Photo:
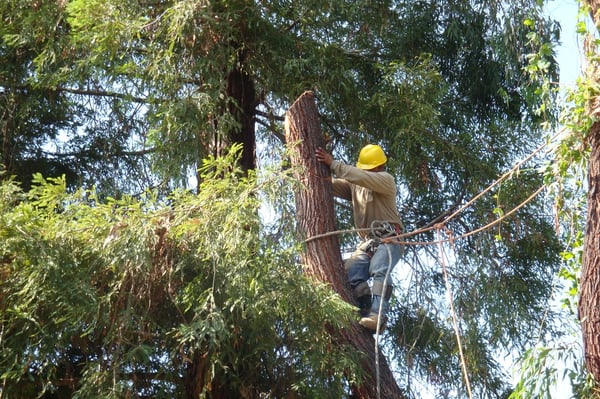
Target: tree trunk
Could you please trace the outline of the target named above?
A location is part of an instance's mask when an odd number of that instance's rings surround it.
[[[256,107],[258,102],[256,90],[254,81],[251,76],[240,68],[235,68],[225,74],[226,86],[227,102],[220,112],[232,114],[233,119],[240,124],[229,129],[225,136],[214,135],[209,142],[202,141],[201,145],[209,149],[210,154],[216,157],[223,156],[226,151],[234,144],[241,144],[242,148],[240,156],[239,165],[244,172],[256,169],[256,131],[255,127]],[[246,61],[243,54],[239,56],[239,63],[242,64]],[[201,181],[199,170],[196,175],[197,181]]]
[[[246,171],[255,169],[256,161],[256,139],[254,117],[255,119],[256,94],[254,82],[250,76],[239,69],[235,69],[228,74],[227,79],[227,93],[233,100],[229,107],[229,111],[241,125],[239,130],[231,132],[229,139],[232,143],[242,143],[242,152],[240,162],[242,169]],[[240,62],[244,62],[243,57]]]
[[[590,133],[592,149],[589,161],[588,180],[588,197],[587,222],[583,258],[583,262],[580,279],[580,295],[578,307],[582,331],[586,368],[600,382],[600,314],[598,310],[600,306],[600,124],[595,122]]]
[[[292,166],[298,171],[295,177],[302,181],[303,187],[296,192],[296,201],[298,230],[301,240],[335,230],[335,217],[333,203],[333,194],[329,168],[316,160],[315,153],[316,148],[324,144],[315,100],[312,92],[304,92],[286,113],[285,124],[286,143],[290,148]],[[308,274],[319,280],[327,283],[347,302],[351,298],[347,284],[337,236],[333,235],[307,242],[301,260]],[[376,363],[375,342],[370,332],[355,323],[348,329],[340,333],[340,344],[350,344],[365,355],[364,365],[366,378],[361,385],[352,387],[353,398],[378,398]],[[384,357],[379,353],[379,393],[381,398],[404,398]]]
[[[580,278],[580,296],[578,306],[579,315],[582,331],[586,369],[593,375],[596,381],[600,381],[600,314],[598,310],[600,306],[600,122],[595,122],[588,133],[589,143],[591,147],[591,152],[589,161],[588,178],[587,212],[585,238],[582,268]],[[597,27],[600,22],[600,1],[596,0],[587,1],[591,8],[591,15]],[[600,112],[598,99],[591,104],[590,113],[597,119]],[[590,59],[588,76],[597,77],[597,63]],[[593,52],[598,53],[594,44]]]

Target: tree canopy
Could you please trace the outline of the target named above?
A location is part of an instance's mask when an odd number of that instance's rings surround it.
[[[348,386],[361,379],[360,354],[336,345],[328,324],[340,329],[352,321],[352,309],[326,288],[305,279],[296,257],[301,241],[294,235],[293,180],[289,178],[282,124],[284,112],[302,91],[314,90],[329,148],[337,158],[352,163],[362,145],[375,141],[389,153],[388,167],[400,185],[398,203],[407,231],[423,231],[407,238],[404,260],[398,265],[389,328],[381,340],[393,368],[408,397],[417,397],[425,382],[442,395],[465,392],[464,364],[476,397],[502,397],[511,391],[511,380],[498,356],[522,352],[559,332],[549,308],[561,247],[543,197],[528,199],[543,183],[542,156],[534,157],[468,207],[462,207],[545,141],[544,124],[556,122],[548,82],[557,76],[552,47],[558,40],[559,27],[543,14],[542,1],[464,1],[222,1],[102,0],[43,1],[6,0],[0,6],[0,114],[2,181],[0,306],[3,394],[22,392],[88,396],[217,397],[228,394],[239,397],[346,397]],[[445,275],[437,240],[449,233],[457,239],[441,247],[449,257]],[[340,230],[351,226],[348,209],[338,206]],[[510,217],[474,235],[468,234],[518,208]],[[357,236],[346,233],[340,240],[350,246]]]

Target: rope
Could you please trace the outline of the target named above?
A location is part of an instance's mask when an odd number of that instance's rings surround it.
[[[556,138],[567,129],[563,127],[551,137],[548,141],[541,145],[537,148],[531,153],[523,159],[515,164],[511,169],[502,175],[485,189],[475,196],[468,202],[461,207],[445,219],[445,222],[452,219],[488,192],[494,187],[499,184],[511,175],[525,163],[534,157],[538,153],[548,145],[552,140]]]
[[[526,199],[499,218],[481,227],[463,234],[453,239],[454,241],[461,239],[466,238],[491,228],[505,220],[530,202],[546,188],[545,186],[541,186],[532,194]],[[443,243],[450,242],[450,239],[447,239],[439,241],[432,241],[406,242],[408,241],[397,242],[397,239],[416,235],[436,229],[440,226],[444,225],[450,220],[449,219],[424,229],[418,229],[411,232],[399,234],[382,239],[382,243],[395,243],[398,245],[417,245],[421,246],[432,245],[436,245],[441,242]],[[361,229],[356,229],[338,230],[313,236],[305,240],[304,244],[321,238],[348,233],[370,231],[372,228],[363,228]],[[451,216],[454,217],[456,213]]]
[[[502,222],[506,219],[511,216],[534,199],[538,195],[547,187],[542,186],[526,199],[499,218],[481,227],[463,234],[451,239],[442,239],[441,241],[421,242],[403,242],[398,245],[417,245],[421,246],[432,245],[436,245],[440,243],[444,243],[453,242],[457,240],[466,238],[489,229]],[[432,229],[436,229],[440,226],[445,226],[446,221],[433,225]],[[384,242],[394,243],[394,237],[384,238]]]
[[[467,391],[468,397],[472,399],[472,392],[460,334],[459,325],[453,301],[452,288],[449,281],[445,253],[443,247],[444,242],[453,245],[456,239],[462,239],[488,229],[494,226],[509,217],[532,200],[544,190],[545,186],[542,186],[532,194],[525,200],[498,219],[478,229],[473,230],[458,237],[453,237],[451,233],[445,225],[446,221],[431,227],[437,231],[437,240],[433,242],[415,243],[408,244],[413,245],[417,244],[428,245],[437,244],[438,246],[446,289],[452,320],[453,327],[455,334],[458,347],[461,364],[461,368]],[[379,350],[379,330],[383,304],[381,299],[379,308],[378,319],[375,341],[375,345],[377,389],[377,398],[380,399]],[[391,267],[391,255],[389,247],[385,247],[388,252],[389,263],[384,282],[385,288]],[[441,232],[443,228],[448,234],[449,238],[445,239],[441,238]],[[382,243],[393,243],[394,237],[382,239]],[[407,245],[405,241],[399,245]]]
[[[379,305],[377,323],[375,335],[375,355],[376,377],[377,383],[376,387],[377,391],[377,399],[381,398],[380,376],[379,353],[379,345],[380,329],[383,310],[384,297],[386,293],[387,281],[389,277],[392,266],[392,257],[391,252],[388,246],[385,246],[388,257],[388,265],[385,277],[383,283],[383,291],[381,294]]]
[[[452,289],[449,281],[446,263],[446,259],[442,240],[438,240],[438,245],[445,284],[452,318],[453,329],[454,329],[461,361],[461,367],[468,395],[468,397],[472,399],[472,395],[469,377],[460,336],[458,321],[453,301]],[[441,236],[442,225],[436,227],[438,237]],[[449,242],[453,243],[453,239],[451,237]]]

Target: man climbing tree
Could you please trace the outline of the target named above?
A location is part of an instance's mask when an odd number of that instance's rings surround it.
[[[290,147],[290,156],[295,172],[296,179],[305,181],[302,187],[296,189],[296,210],[299,235],[308,237],[302,256],[302,262],[309,275],[318,280],[325,282],[346,301],[350,301],[351,296],[343,279],[342,261],[337,236],[325,234],[334,230],[333,188],[329,180],[329,169],[318,163],[314,154],[323,143],[317,109],[312,92],[306,92],[295,101],[286,114],[286,139]],[[360,398],[388,397],[403,398],[404,394],[399,388],[391,371],[373,340],[364,329],[353,323],[350,328],[339,331],[338,343],[343,346],[347,344],[356,349],[361,357],[362,366],[366,373],[364,380],[352,386],[353,397]],[[321,152],[320,157],[326,157],[327,153]]]
[[[382,238],[397,236],[402,231],[400,217],[396,205],[397,190],[393,176],[385,171],[386,155],[380,146],[369,144],[361,150],[356,167],[334,160],[332,156],[320,147],[316,150],[317,159],[328,166],[338,178],[333,179],[333,189],[336,196],[352,202],[355,224],[363,241],[345,264],[349,282],[355,299],[361,311],[360,324],[375,333],[385,328],[385,318],[389,308],[389,300],[391,293],[389,274],[401,256],[401,247],[394,242],[381,242]]]

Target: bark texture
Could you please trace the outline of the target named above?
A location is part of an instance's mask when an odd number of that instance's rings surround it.
[[[600,125],[595,122],[590,133],[592,148],[589,164],[588,179],[588,197],[587,224],[585,234],[585,240],[582,269],[580,279],[579,318],[581,323],[586,367],[596,380],[600,382]]]
[[[582,331],[586,369],[594,376],[596,381],[600,381],[600,122],[595,122],[588,133],[591,152],[589,161],[588,180],[587,213],[583,262],[580,279],[580,296],[578,305],[579,315]],[[600,26],[600,1],[596,0],[587,1],[591,8],[591,15],[597,28]],[[590,60],[587,72],[595,81],[599,80],[598,67],[594,61]],[[600,115],[600,104],[597,98],[591,105],[589,112],[596,120]],[[597,48],[589,48],[593,52],[586,51],[587,54],[597,54]]]
[[[312,92],[305,92],[295,102],[286,113],[285,122],[286,141],[290,151],[291,162],[298,172],[296,177],[304,184],[295,194],[296,200],[298,231],[301,238],[308,238],[335,230],[335,219],[330,169],[316,160],[315,153],[316,148],[324,145],[316,103]],[[337,235],[308,241],[302,255],[302,260],[308,274],[319,280],[328,283],[345,301],[350,301],[351,296],[347,284]],[[366,378],[361,385],[352,386],[353,398],[378,398],[375,344],[372,334],[356,323],[347,330],[342,331],[339,338],[341,344],[349,344],[365,355],[364,364]],[[379,393],[381,398],[401,398],[405,397],[398,385],[383,355],[379,354]]]
[[[233,103],[229,107],[229,111],[241,124],[240,128],[231,132],[229,139],[233,143],[241,143],[243,147],[240,162],[242,169],[246,171],[255,169],[256,163],[256,138],[254,118],[255,117],[256,93],[253,80],[249,75],[238,68],[228,74],[227,81],[227,94],[233,99]],[[240,62],[244,61],[243,57]]]

